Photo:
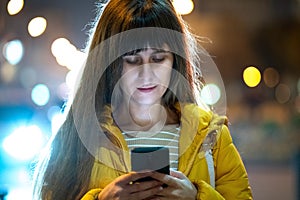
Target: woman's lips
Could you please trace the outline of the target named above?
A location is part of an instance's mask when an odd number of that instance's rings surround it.
[[[138,88],[137,87],[138,91],[145,93],[148,93],[154,90],[157,86],[150,86],[152,87],[146,87]]]

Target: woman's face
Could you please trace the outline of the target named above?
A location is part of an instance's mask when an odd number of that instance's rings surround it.
[[[168,47],[165,44],[161,49],[151,48],[147,48],[136,51],[123,56],[123,68],[121,80],[121,86],[125,100],[129,100],[131,104],[132,103],[143,105],[151,105],[160,103],[162,97],[168,88],[171,76],[173,61],[173,56]]]

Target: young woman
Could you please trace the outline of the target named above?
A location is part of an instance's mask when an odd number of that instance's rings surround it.
[[[66,120],[52,141],[47,155],[36,168],[35,198],[44,200],[81,199],[85,200],[130,199],[253,199],[244,165],[232,141],[227,125],[227,119],[215,114],[202,104],[197,95],[201,89],[201,73],[199,69],[199,50],[195,40],[180,17],[176,13],[170,0],[110,0],[100,11],[89,46],[89,54],[74,97],[68,111]],[[171,173],[168,175],[149,170],[133,172],[130,160],[130,149],[141,146],[164,146],[169,148]],[[146,177],[152,177],[147,181],[138,181]]]

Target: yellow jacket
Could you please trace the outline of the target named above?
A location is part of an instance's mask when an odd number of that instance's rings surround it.
[[[193,104],[186,104],[181,107],[177,104],[177,109],[181,116],[180,121],[181,129],[179,143],[179,159],[178,170],[184,173],[198,189],[197,199],[205,200],[226,199],[232,200],[241,199],[252,199],[251,191],[246,170],[238,152],[233,143],[227,126],[227,122],[226,118],[217,116],[211,112],[208,112]],[[95,200],[103,188],[117,177],[130,171],[131,167],[130,158],[128,148],[120,130],[115,126],[111,117],[110,108],[103,114],[106,119],[106,123],[101,125],[102,129],[111,133],[115,137],[120,139],[116,143],[122,149],[118,152],[110,150],[104,147],[99,149],[98,153],[100,160],[105,162],[105,164],[96,159],[91,175],[90,191],[85,194],[82,200]],[[205,148],[212,144],[212,154],[214,166],[215,184],[215,189],[210,182],[210,173],[208,169],[208,163],[205,157],[205,151],[210,149]]]

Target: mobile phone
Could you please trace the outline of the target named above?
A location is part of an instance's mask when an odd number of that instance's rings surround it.
[[[160,173],[166,174],[170,174],[169,153],[169,149],[165,147],[158,146],[156,147],[142,147],[134,148],[131,152],[131,157],[132,171],[151,170],[156,171]],[[147,178],[140,179],[139,181],[145,181],[150,180],[152,179],[147,177]]]

